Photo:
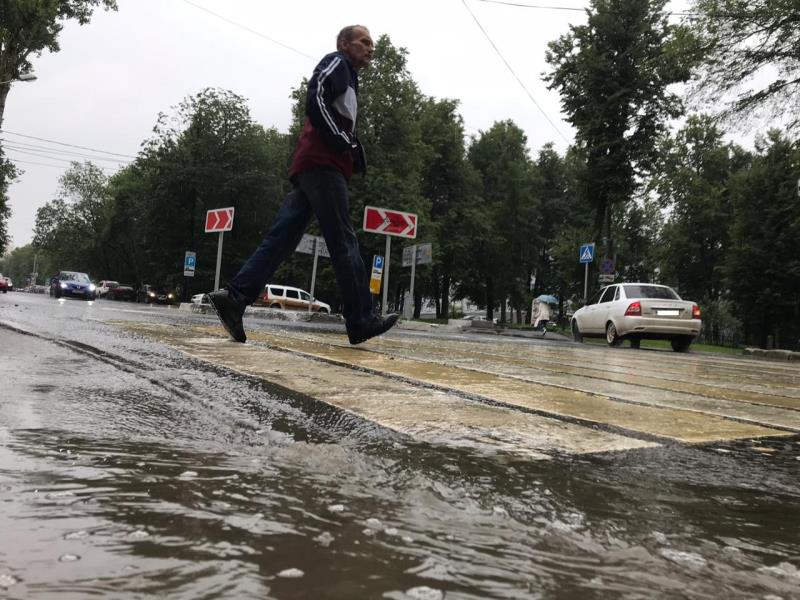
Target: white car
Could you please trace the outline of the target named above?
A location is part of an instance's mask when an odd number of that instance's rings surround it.
[[[669,339],[675,352],[686,352],[701,330],[701,310],[695,302],[682,300],[672,288],[662,285],[646,283],[620,283],[602,288],[585,306],[576,311],[571,320],[573,339],[579,343],[585,337],[605,337],[609,346],[618,346],[625,340],[629,340],[632,348],[638,348],[642,339]]]
[[[96,290],[96,296],[99,298],[103,298],[107,296],[110,290],[120,287],[118,281],[103,280],[98,283]]]
[[[311,296],[307,291],[294,287],[277,284],[267,284],[264,290],[254,303],[254,306],[263,306],[271,308],[276,308],[294,310],[308,310],[311,302],[311,311],[321,313],[330,313],[331,309],[330,305],[315,298],[312,303]]]

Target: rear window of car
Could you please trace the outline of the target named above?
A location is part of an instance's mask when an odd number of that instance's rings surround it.
[[[279,287],[271,286],[269,288],[269,294],[275,296],[283,296],[284,294],[284,289]]]
[[[681,300],[675,291],[668,287],[648,285],[625,285],[624,288],[627,299],[645,298],[646,299],[660,299]]]

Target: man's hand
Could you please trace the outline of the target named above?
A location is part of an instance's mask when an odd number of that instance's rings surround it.
[[[354,163],[353,168],[354,173],[358,173],[365,177],[367,166],[365,151],[362,144],[356,139],[356,144],[352,151]]]

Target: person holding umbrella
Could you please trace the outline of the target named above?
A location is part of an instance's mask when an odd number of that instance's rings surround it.
[[[532,324],[534,330],[538,330],[540,323],[542,328],[543,336],[546,335],[546,327],[551,317],[550,301],[556,299],[552,296],[546,295],[542,295],[534,299],[532,307],[532,316],[534,320]]]

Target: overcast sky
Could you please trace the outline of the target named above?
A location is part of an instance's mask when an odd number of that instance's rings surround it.
[[[548,69],[544,59],[547,43],[568,31],[569,25],[586,21],[580,11],[522,8],[476,0],[283,0],[118,0],[118,12],[97,11],[88,26],[67,23],[60,37],[61,51],[32,59],[38,80],[14,84],[7,99],[2,134],[7,155],[25,172],[10,189],[12,247],[30,243],[37,209],[56,195],[59,178],[72,160],[91,158],[110,175],[136,155],[142,142],[150,136],[159,112],[168,112],[184,98],[210,86],[228,89],[247,98],[254,121],[286,132],[290,119],[290,93],[323,55],[335,49],[335,35],[343,25],[357,23],[368,26],[374,38],[387,33],[393,44],[409,50],[409,71],[425,95],[458,99],[469,135],[489,128],[496,121],[510,118],[526,132],[532,153],[549,141],[562,153],[573,138],[572,128],[561,118],[558,93],[547,90],[540,75]],[[520,0],[530,4],[580,8],[589,5],[585,0]],[[512,74],[475,21],[470,10],[540,107],[541,111]],[[60,142],[125,155],[115,156],[53,143]],[[689,1],[675,0],[668,5],[672,11],[686,10]]]

